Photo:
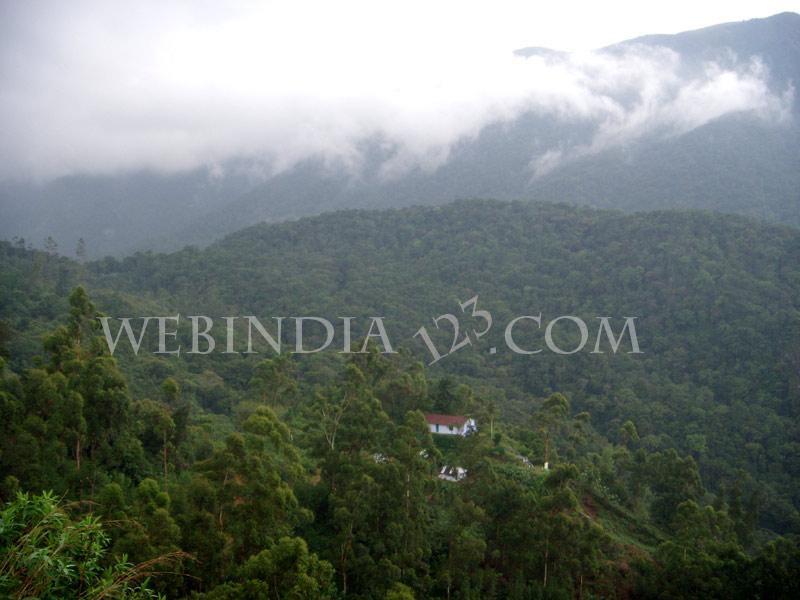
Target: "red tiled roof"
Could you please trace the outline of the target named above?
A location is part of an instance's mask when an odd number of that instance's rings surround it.
[[[425,414],[426,423],[437,425],[452,426],[463,426],[467,421],[467,417],[456,415],[434,414]]]

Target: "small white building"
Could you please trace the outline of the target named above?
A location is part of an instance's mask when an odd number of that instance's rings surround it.
[[[456,482],[465,478],[467,474],[467,470],[461,467],[444,465],[439,472],[438,478],[447,481]]]
[[[476,424],[474,419],[458,415],[450,415],[430,413],[425,415],[426,421],[428,424],[430,432],[434,434],[449,435],[456,435],[465,436],[477,429]]]

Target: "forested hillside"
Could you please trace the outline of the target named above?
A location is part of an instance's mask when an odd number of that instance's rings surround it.
[[[177,597],[201,592],[207,598],[305,597],[310,598],[795,597],[798,565],[800,418],[800,234],[794,229],[762,225],[744,218],[695,212],[624,214],[563,206],[478,201],[384,212],[350,211],[243,230],[205,249],[80,263],[11,243],[0,243],[0,345],[2,349],[0,477],[3,501],[17,500],[4,513],[0,547],[13,545],[40,514],[64,514],[56,526],[68,528],[89,511],[100,517],[108,537],[97,562],[124,574],[134,591],[146,575],[163,569],[180,575],[156,575],[144,586]],[[114,317],[161,315],[258,316],[265,324],[274,316],[355,317],[353,335],[360,343],[370,316],[383,316],[398,355],[336,353],[341,340],[321,354],[277,356],[262,346],[260,354],[157,356],[148,336],[138,356],[123,348],[110,358],[95,311]],[[598,316],[635,317],[642,354],[620,352],[519,355],[504,346],[503,329],[515,316],[542,314],[543,323],[562,315],[578,315],[594,329]],[[471,329],[475,324],[457,305],[477,295],[477,307],[491,312],[494,324],[486,335],[435,363],[414,332],[442,313],[458,313]],[[428,434],[421,412],[472,415],[479,432],[455,442]],[[443,465],[462,465],[469,474],[460,482],[443,481],[435,476]],[[76,503],[59,507],[47,499],[14,495],[50,489]],[[0,580],[0,590],[18,590],[28,576],[22,567]],[[526,331],[519,340],[541,346],[541,332]],[[177,342],[189,348],[191,331],[181,325]],[[433,337],[443,349],[451,336]],[[575,337],[562,331],[565,348]],[[101,587],[114,580],[95,575]]]

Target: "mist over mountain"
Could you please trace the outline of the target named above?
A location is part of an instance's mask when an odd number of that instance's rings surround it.
[[[51,177],[46,169],[30,184],[23,166],[6,174],[0,189],[0,238],[23,237],[36,246],[52,235],[64,254],[71,254],[79,237],[85,240],[90,255],[121,254],[148,248],[167,250],[190,244],[202,245],[254,222],[284,220],[345,208],[378,208],[441,203],[473,197],[563,202],[630,211],[691,207],[739,214],[800,227],[800,129],[795,89],[800,73],[800,14],[784,13],[769,18],[720,25],[674,35],[644,36],[590,53],[571,54],[542,48],[521,49],[499,69],[490,94],[471,104],[444,97],[433,109],[412,111],[401,96],[395,106],[385,99],[298,107],[292,112],[278,105],[250,135],[233,104],[220,115],[200,112],[199,118],[220,118],[218,129],[241,139],[224,147],[198,120],[198,137],[208,136],[202,147],[218,148],[203,158],[203,152],[188,146],[185,164],[164,150],[164,164],[158,168],[159,142],[148,152],[133,146],[130,166],[121,152],[108,156],[89,134],[85,151],[95,170],[73,165],[70,175]],[[119,143],[122,150],[134,134],[120,127]],[[480,78],[489,68],[478,64],[475,77]]]
[[[800,599],[800,15],[787,0],[702,4],[463,2],[140,2],[0,3],[0,598],[411,600],[756,599]]]

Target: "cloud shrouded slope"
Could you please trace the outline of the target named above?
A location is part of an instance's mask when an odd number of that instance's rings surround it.
[[[389,51],[380,38],[384,30],[361,31],[358,42],[347,43],[322,24],[325,15],[286,27],[286,20],[298,18],[248,4],[236,4],[234,9],[191,9],[186,5],[137,4],[128,14],[105,2],[52,5],[22,4],[13,8],[6,4],[0,54],[0,130],[0,178],[32,177],[45,180],[69,174],[107,174],[142,169],[173,172],[223,165],[234,158],[256,160],[265,175],[275,175],[313,156],[357,174],[364,161],[363,141],[379,139],[393,148],[379,172],[388,180],[418,166],[430,172],[446,163],[454,144],[476,138],[489,123],[508,123],[529,112],[559,122],[588,126],[589,136],[576,144],[555,143],[530,156],[530,176],[537,177],[568,161],[651,134],[666,136],[683,134],[724,115],[745,111],[771,123],[787,119],[793,102],[793,87],[770,88],[768,70],[758,56],[737,56],[733,51],[722,59],[690,65],[677,51],[658,46],[634,44],[608,51],[567,54],[548,52],[525,57],[478,43],[441,49],[417,48],[411,37],[403,48]]]
[[[487,13],[487,23],[462,31],[454,14],[446,13],[447,35],[417,12],[358,4],[360,21],[331,4],[234,2],[223,7],[205,2],[137,3],[122,11],[112,3],[77,0],[73,3],[2,3],[0,12],[0,238],[22,236],[38,245],[51,235],[68,254],[82,236],[92,256],[206,243],[260,220],[280,220],[345,208],[378,208],[442,203],[461,198],[533,199],[633,210],[689,207],[740,213],[800,227],[800,113],[794,87],[800,79],[800,15],[787,13],[672,35],[647,36],[598,50],[567,53],[535,47],[514,52],[490,30],[509,18],[502,11]]]

